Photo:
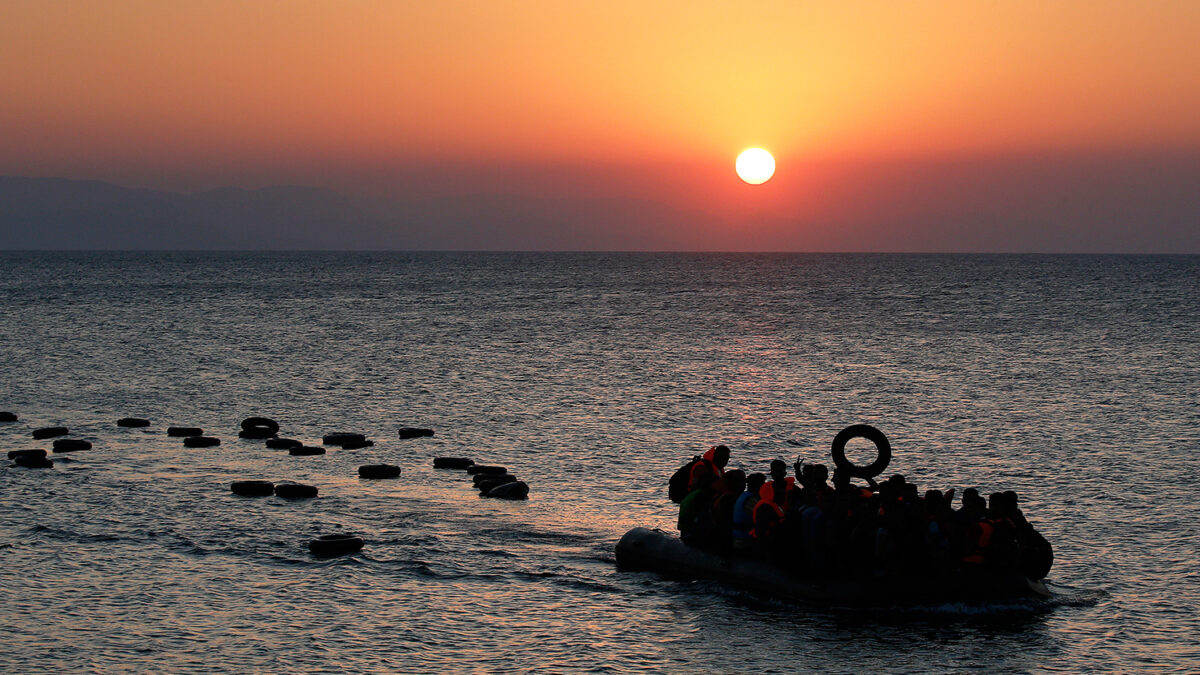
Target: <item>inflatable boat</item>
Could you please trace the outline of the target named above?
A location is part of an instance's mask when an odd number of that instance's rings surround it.
[[[934,577],[872,577],[864,579],[816,578],[801,578],[759,559],[730,556],[694,547],[663,531],[638,527],[627,532],[616,545],[616,562],[621,569],[650,571],[676,578],[712,580],[758,594],[793,602],[828,605],[870,606],[935,604],[951,602],[978,603],[1026,599],[1049,599],[1051,594],[1042,582],[1019,574],[965,573]]]

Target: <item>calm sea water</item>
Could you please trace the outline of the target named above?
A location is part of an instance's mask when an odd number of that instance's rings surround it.
[[[0,407],[22,417],[0,427],[0,450],[50,446],[30,439],[34,427],[63,424],[95,449],[56,458],[53,470],[0,467],[0,668],[5,672],[630,672],[937,671],[960,668],[1013,671],[1200,671],[1200,501],[1191,492],[1200,481],[1200,257],[431,254],[159,254],[0,253]],[[822,461],[837,430],[860,421],[883,429],[896,449],[892,468],[924,487],[1018,490],[1027,515],[1056,546],[1052,603],[855,610],[787,605],[723,588],[616,570],[612,545],[633,525],[671,527],[676,512],[665,496],[665,478],[684,458],[719,441],[732,446],[735,466],[762,471],[775,456]],[[311,441],[330,431],[363,431],[378,442],[373,448],[297,458],[235,437],[239,420],[252,414],[275,417],[286,435]],[[439,454],[504,464],[533,487],[529,502],[480,500],[465,475],[431,468]],[[317,484],[321,498],[297,502],[232,497],[227,484],[247,477]],[[368,545],[355,556],[319,561],[305,550],[311,536],[344,529],[362,534]],[[223,440],[219,448],[192,450],[164,434],[167,425],[199,425]],[[356,466],[383,460],[404,467],[397,481],[359,481]],[[117,429],[112,422],[129,414],[154,420],[149,430]],[[399,440],[396,428],[432,426],[435,438]]]

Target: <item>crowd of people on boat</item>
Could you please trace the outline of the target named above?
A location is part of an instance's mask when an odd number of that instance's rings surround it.
[[[835,469],[831,476],[826,465],[795,462],[791,476],[784,460],[771,461],[768,474],[729,470],[730,449],[720,444],[686,464],[670,480],[671,499],[680,504],[678,524],[682,539],[691,545],[735,555],[760,557],[793,572],[836,576],[870,574],[938,575],[957,571],[1018,572],[1035,580],[1045,577],[1052,563],[1052,548],[1024,517],[1015,492],[994,492],[985,499],[976,488],[965,488],[955,509],[955,490],[921,490],[899,473],[879,482],[866,477],[866,485],[857,485],[846,470]]]

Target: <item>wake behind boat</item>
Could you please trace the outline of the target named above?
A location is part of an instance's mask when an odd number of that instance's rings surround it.
[[[771,462],[771,481],[761,474],[746,475],[740,470],[725,471],[729,449],[719,445],[681,468],[671,480],[671,500],[680,503],[680,537],[658,530],[636,527],[625,534],[616,545],[616,561],[621,569],[651,571],[676,578],[712,580],[777,599],[829,605],[903,605],[960,602],[972,603],[1052,597],[1042,581],[1054,561],[1051,546],[1025,519],[1012,492],[994,493],[986,501],[973,489],[964,490],[961,509],[952,509],[953,491],[928,490],[923,497],[899,474],[878,485],[873,479],[888,466],[892,450],[885,436],[872,426],[853,425],[835,436],[831,452],[836,468],[832,487],[826,484],[827,471],[823,465],[795,465],[797,477],[788,477],[782,459]],[[870,466],[858,467],[845,458],[845,443],[856,436],[874,441],[879,455]],[[871,487],[857,487],[850,482],[851,477],[865,478]]]

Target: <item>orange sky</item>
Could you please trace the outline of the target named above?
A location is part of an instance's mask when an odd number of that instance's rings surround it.
[[[126,184],[189,190],[229,184],[251,187],[288,181],[327,186],[358,195],[438,196],[458,191],[656,200],[677,210],[699,209],[720,218],[836,219],[868,172],[876,188],[909,174],[907,163],[1167,152],[1200,154],[1200,2],[1083,0],[816,1],[533,0],[416,2],[348,0],[75,0],[4,0],[0,5],[0,174],[96,178]],[[733,157],[747,146],[768,147],[778,158],[777,178],[752,192],[732,178]],[[892,213],[894,204],[880,201],[877,213]]]
[[[68,161],[77,155],[131,162],[390,162],[417,158],[441,161],[663,161],[730,157],[747,145],[763,145],[782,158],[931,155],[1038,149],[1200,146],[1200,3],[1185,1],[808,2],[468,1],[415,2],[202,0],[114,2],[6,0],[0,10],[0,156],[6,169]]]

